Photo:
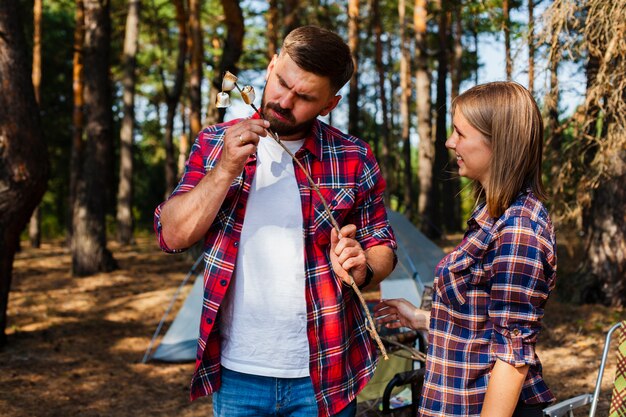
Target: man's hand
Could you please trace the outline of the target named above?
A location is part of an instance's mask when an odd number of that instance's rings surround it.
[[[254,153],[261,137],[267,136],[266,128],[269,128],[270,124],[268,121],[261,119],[246,119],[232,126],[227,129],[224,138],[224,145],[220,159],[216,167],[229,174],[230,177],[234,178],[241,173],[245,163],[250,155]]]
[[[366,256],[364,251],[355,239],[356,233],[356,226],[352,224],[344,226],[340,230],[339,236],[334,228],[331,232],[331,238],[330,257],[333,269],[336,275],[347,284],[350,285],[350,277],[348,272],[352,273],[353,279],[357,285],[362,285],[365,281],[367,270]]]

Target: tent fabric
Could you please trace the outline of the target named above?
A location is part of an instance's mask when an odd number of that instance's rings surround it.
[[[197,275],[194,283],[183,305],[152,356],[152,359],[167,362],[182,362],[195,360],[196,355],[197,341],[201,316],[201,308],[203,300],[203,271],[200,271]]]
[[[388,209],[388,216],[396,237],[398,244],[397,256],[398,262],[393,272],[380,285],[382,298],[404,298],[419,306],[421,302],[421,296],[426,286],[431,286],[434,279],[434,270],[437,264],[444,256],[443,251],[418,230],[404,215]],[[203,271],[198,271],[195,281],[183,305],[150,359],[167,362],[182,362],[195,360],[197,339],[201,317],[201,310],[203,291]],[[151,342],[150,347],[158,335],[158,331]],[[197,260],[191,271],[195,271]],[[145,355],[149,356],[150,346]]]

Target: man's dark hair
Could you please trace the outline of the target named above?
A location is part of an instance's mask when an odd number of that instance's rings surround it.
[[[350,80],[354,71],[354,62],[348,45],[335,33],[329,30],[312,25],[299,27],[290,32],[284,40],[281,51],[288,54],[291,59],[301,68],[316,75],[326,77],[330,80],[331,87],[337,92]]]

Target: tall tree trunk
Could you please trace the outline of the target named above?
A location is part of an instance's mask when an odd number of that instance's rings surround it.
[[[463,35],[462,22],[462,15],[463,1],[453,3],[452,14],[453,23],[452,32],[453,50],[452,48],[450,69],[451,77],[451,100],[453,100],[459,95],[462,78],[462,62],[463,50],[462,39]],[[460,229],[462,224],[461,201],[460,197],[461,189],[460,178],[458,174],[458,166],[456,158],[453,154],[449,153],[448,166],[447,171],[449,180],[445,182],[444,191],[452,201],[451,211],[450,216],[446,218],[446,224],[448,231],[454,231]]]
[[[389,167],[397,167],[399,164],[399,153],[397,147],[397,141],[392,138],[390,133],[390,139],[388,143]],[[390,116],[389,121],[390,125],[389,132],[394,132],[397,130],[397,107],[394,101],[394,95],[390,93],[389,102]],[[397,184],[397,177],[391,174],[385,179],[387,183],[388,193],[390,197],[397,194],[398,185]],[[389,36],[386,43],[386,50],[387,62],[394,62],[395,58],[395,49],[391,37]],[[393,74],[389,74],[388,78],[389,88],[390,91],[396,91],[399,87]],[[394,169],[389,169],[392,174]]]
[[[562,141],[560,131],[559,113],[558,109],[559,105],[559,89],[558,70],[559,60],[557,54],[561,54],[561,46],[558,38],[558,34],[554,32],[549,58],[549,64],[550,86],[548,94],[544,97],[544,107],[547,115],[546,126],[547,141],[554,156],[551,160],[551,168],[550,173],[552,178],[556,178],[559,174],[560,170],[560,153]],[[553,198],[559,199],[558,193]]]
[[[133,197],[133,136],[135,120],[135,94],[136,72],[136,60],[139,32],[139,25],[141,0],[130,0],[129,3],[126,23],[123,56],[124,73],[122,82],[123,86],[123,117],[120,135],[120,156],[119,179],[117,206],[117,236],[119,244],[126,245],[134,243],[133,234],[134,224],[132,211]]]
[[[196,134],[202,129],[201,114],[202,105],[201,96],[201,89],[203,74],[203,40],[201,26],[201,0],[189,0],[189,14],[190,50],[191,54],[190,67],[190,84],[189,88],[190,104],[190,118],[191,130]]]
[[[167,110],[164,140],[166,157],[165,155],[165,161],[166,197],[169,196],[176,186],[178,175],[175,157],[173,136],[174,134],[174,121],[176,114],[176,110],[180,101],[184,84],[185,66],[187,55],[188,36],[187,29],[187,13],[184,7],[183,0],[175,0],[174,3],[176,10],[176,17],[179,35],[178,42],[178,52],[176,70],[174,84],[171,91],[169,91],[164,77],[162,77],[162,86],[166,99]]]
[[[587,72],[588,82],[584,107],[587,126],[584,139],[586,143],[582,158],[586,171],[578,191],[579,201],[583,207],[582,224],[586,239],[586,252],[584,272],[600,285],[601,300],[616,306],[626,306],[626,218],[623,211],[626,206],[626,144],[626,47],[623,42],[625,34],[624,19],[624,8],[601,0],[591,0],[586,3],[584,31],[585,44],[588,51]],[[582,160],[577,154],[577,161]]]
[[[49,173],[49,166],[47,150],[41,132],[39,113],[35,98],[22,26],[17,8],[17,2],[0,0],[0,82],[4,89],[0,95],[0,346],[4,346],[6,342],[7,311],[11,284],[14,255],[18,247],[20,234],[44,194]]]
[[[459,95],[460,89],[460,85],[462,81],[463,68],[462,61],[463,51],[462,38],[463,34],[462,21],[462,13],[463,1],[453,4],[452,17],[453,22],[452,35],[453,47],[450,62],[451,90],[450,99],[451,102]]]
[[[110,191],[109,175],[111,168],[113,141],[111,99],[109,81],[110,16],[109,1],[85,0],[85,33],[84,56],[85,102],[87,143],[83,160],[81,173],[78,178],[74,211],[74,231],[72,241],[72,275],[77,276],[84,276],[116,269],[117,265],[111,253],[106,247],[106,234],[105,211],[107,204],[107,196]]]
[[[448,32],[448,15],[446,11],[446,4],[445,0],[439,0],[439,36],[439,47],[437,55],[438,64],[437,71],[436,125],[435,150],[435,155],[433,169],[433,175],[434,183],[431,189],[431,197],[435,203],[433,212],[428,217],[433,219],[433,225],[427,229],[427,235],[432,238],[439,238],[443,232],[444,226],[444,220],[450,208],[449,195],[445,195],[444,189],[444,185],[449,177],[445,171],[447,163],[449,159],[448,151],[445,145],[447,137],[447,89],[446,84],[448,72],[448,50],[447,46]]]
[[[283,8],[283,37],[287,35],[288,33],[302,25],[303,18],[302,13],[302,0],[285,0],[282,2]]]
[[[626,219],[624,212],[626,197],[626,151],[623,147],[614,157],[609,159],[611,166],[607,167],[607,177],[598,183],[598,187],[590,192],[591,203],[583,212],[583,226],[586,238],[586,249],[587,269],[601,286],[602,300],[614,306],[624,306],[626,301]]]
[[[359,97],[359,0],[349,0],[348,5],[348,36],[350,49],[352,52],[355,70],[349,84],[350,89],[349,94],[349,110],[348,129],[349,133],[356,136],[360,136],[359,125],[359,109],[358,105]]]
[[[85,33],[84,20],[84,4],[83,0],[76,0],[75,24],[73,54],[73,104],[72,127],[72,137],[69,182],[68,205],[68,243],[71,244],[73,233],[73,220],[74,216],[73,211],[76,199],[76,192],[78,177],[81,169],[80,166],[82,158],[84,145],[83,135],[84,131],[84,114],[83,110],[84,104],[83,49]]]
[[[41,105],[40,95],[41,83],[41,46],[42,36],[41,38],[42,27],[41,23],[42,19],[42,0],[34,0],[33,9],[33,46],[32,69],[32,79],[35,97],[38,106]],[[31,247],[35,248],[39,248],[41,244],[41,209],[37,205],[30,219],[29,228],[29,236]]]
[[[427,0],[415,0],[414,15],[415,38],[416,86],[416,95],[417,129],[419,137],[419,151],[418,170],[419,186],[418,211],[421,222],[422,231],[429,233],[432,212],[434,211],[434,201],[432,197],[434,154],[434,145],[432,139],[431,100],[431,83],[428,65],[427,44]]]
[[[400,111],[402,122],[401,139],[403,146],[404,173],[403,190],[403,202],[405,215],[409,218],[412,218],[413,206],[413,196],[411,160],[410,127],[410,103],[412,94],[411,71],[410,63],[411,59],[410,54],[411,40],[407,29],[406,6],[406,0],[399,0],[398,5],[398,11],[400,30],[400,77],[401,88]]]
[[[271,60],[278,51],[278,33],[279,19],[278,0],[269,0],[268,10],[266,14],[267,24],[267,29],[266,34],[268,45],[267,52],[268,60]]]
[[[380,9],[379,0],[373,0],[372,5],[372,12],[373,16],[372,21],[375,39],[375,61],[378,78],[378,91],[381,104],[382,122],[381,137],[382,135],[382,145],[380,154],[381,168],[383,178],[387,179],[393,171],[389,150],[391,146],[390,141],[389,116],[389,107],[387,97],[385,73],[385,69],[383,61],[382,24],[380,16]],[[390,191],[388,186],[385,190],[385,199],[389,203]],[[375,146],[376,150],[379,147]]]
[[[535,62],[535,41],[534,28],[535,24],[534,13],[534,0],[528,0],[528,89],[532,96],[534,93],[534,82],[535,76],[534,72]]]
[[[225,17],[225,22],[227,30],[226,39],[223,46],[222,55],[219,67],[220,70],[218,76],[214,78],[213,85],[216,92],[221,90],[221,83],[222,79],[221,75],[228,71],[232,72],[236,75],[240,72],[237,64],[243,51],[244,27],[244,20],[242,10],[238,0],[221,0],[222,5]],[[218,122],[223,122],[225,114],[225,109],[219,109],[219,118]]]
[[[179,147],[178,162],[177,167],[178,177],[181,177],[183,175],[186,161],[190,150],[190,136],[188,132],[187,125],[187,121],[186,108],[183,101],[181,104],[181,108],[180,115],[182,128],[181,129],[181,134],[179,143]]]
[[[505,41],[505,63],[506,79],[511,81],[512,77],[512,61],[511,48],[510,33],[511,27],[510,16],[510,7],[509,0],[503,0],[502,6],[503,10],[503,29]]]

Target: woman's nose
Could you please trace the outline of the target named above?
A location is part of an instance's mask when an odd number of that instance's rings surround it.
[[[454,136],[456,136],[453,134],[449,136],[445,143],[445,146],[449,149],[450,149],[454,150],[456,147],[456,140]]]

